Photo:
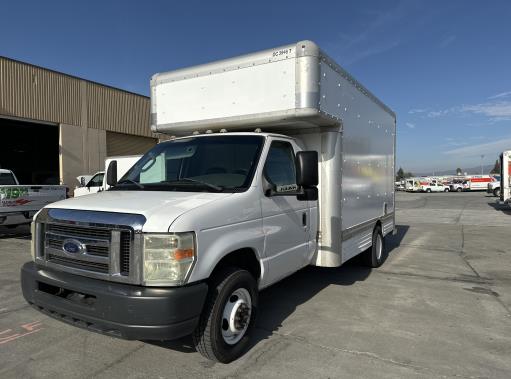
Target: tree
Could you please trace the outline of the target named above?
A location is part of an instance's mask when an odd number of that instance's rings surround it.
[[[462,174],[462,169],[461,168],[457,168],[456,171],[456,175],[461,176]]]
[[[500,174],[501,171],[500,160],[496,160],[494,167],[491,171],[490,173],[495,174]]]
[[[400,180],[404,179],[405,175],[404,170],[400,167],[398,171],[397,172],[396,177],[396,181],[400,181]]]

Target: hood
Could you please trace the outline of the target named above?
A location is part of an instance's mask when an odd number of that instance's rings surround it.
[[[88,210],[120,213],[139,214],[145,216],[146,222],[143,228],[143,232],[165,232],[176,218],[190,210],[207,204],[216,201],[223,199],[232,195],[231,193],[209,193],[157,191],[104,191],[99,193],[72,198],[57,202],[47,206],[50,208]]]

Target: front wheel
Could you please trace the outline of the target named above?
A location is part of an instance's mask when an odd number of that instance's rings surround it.
[[[494,189],[493,193],[495,197],[500,197],[500,193],[501,194],[500,188],[495,188],[497,189]]]
[[[449,192],[449,190],[450,189],[446,188],[445,187],[444,192]]]
[[[458,192],[462,192],[462,188],[457,188],[456,192],[457,191]]]
[[[256,313],[258,302],[258,296],[256,280],[248,271],[233,267],[229,267],[218,272],[212,279],[209,294],[203,311],[200,317],[199,324],[192,336],[195,347],[202,355],[211,360],[223,363],[228,363],[238,358],[245,350],[249,342],[249,338],[255,322]]]
[[[427,193],[431,193],[432,191],[429,187],[426,191]]]

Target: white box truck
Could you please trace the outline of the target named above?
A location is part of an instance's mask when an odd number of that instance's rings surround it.
[[[190,334],[198,351],[212,360],[229,362],[241,355],[248,343],[258,307],[258,292],[306,266],[337,267],[360,253],[370,267],[379,267],[386,259],[385,238],[395,230],[394,178],[396,122],[394,113],[309,40],[294,44],[199,66],[154,75],[151,81],[152,131],[175,136],[150,150],[119,181],[113,166],[107,170],[107,182],[114,187],[98,194],[63,201],[41,210],[33,224],[33,261],[22,267],[22,286],[25,299],[38,309],[65,322],[127,339],[158,340],[173,339]]]
[[[105,161],[105,171],[100,171],[86,179],[87,175],[82,175],[77,178],[80,182],[80,186],[75,188],[74,193],[74,197],[93,194],[99,192],[110,189],[110,187],[106,182],[106,178],[105,173],[111,162],[115,161],[117,166],[117,172],[118,176],[122,176],[140,159],[141,155],[131,155],[127,156],[120,156],[108,157]]]

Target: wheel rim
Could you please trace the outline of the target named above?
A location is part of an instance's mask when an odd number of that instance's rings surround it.
[[[230,295],[224,307],[221,328],[223,340],[229,345],[233,345],[240,341],[245,334],[250,323],[252,308],[252,303],[249,291],[244,288],[239,288]]]
[[[381,258],[383,249],[382,238],[380,234],[378,234],[376,240],[376,256],[377,260],[380,260]]]

